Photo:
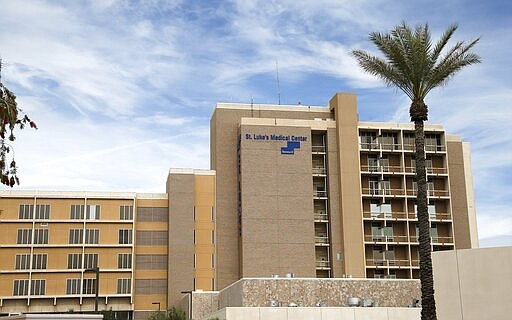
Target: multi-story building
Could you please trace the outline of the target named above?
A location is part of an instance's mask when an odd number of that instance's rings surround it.
[[[0,314],[34,312],[78,312],[94,310],[97,291],[99,298],[99,310],[115,310],[121,319],[145,319],[148,313],[160,308],[164,310],[169,306],[178,304],[182,297],[181,291],[202,289],[206,291],[214,289],[215,282],[215,212],[214,203],[215,177],[213,172],[204,170],[171,170],[168,180],[168,192],[160,194],[93,192],[51,192],[1,191],[0,203]],[[96,291],[96,277],[95,268],[99,268],[99,290]]]
[[[267,105],[217,104],[211,119],[211,170],[171,169],[165,194],[80,192],[1,191],[0,199],[0,313],[89,311],[95,309],[95,267],[99,268],[99,310],[113,309],[130,318],[144,319],[150,311],[175,306],[192,290],[216,290],[224,288],[241,278],[293,274],[302,277],[417,278],[419,273],[415,189],[414,137],[412,124],[359,122],[355,94],[336,94],[327,107]],[[429,208],[433,251],[478,247],[468,144],[449,134],[439,125],[426,125],[426,146]]]
[[[359,122],[355,94],[336,94],[327,107],[265,105],[218,104],[211,119],[211,168],[216,170],[218,223],[217,238],[219,287],[223,287],[240,278],[292,273],[302,277],[358,277],[419,278],[417,227],[415,200],[416,190],[414,152],[414,133],[412,124],[378,123]],[[447,134],[440,125],[425,125],[429,205],[432,246],[433,251],[478,247],[468,145],[455,136]]]

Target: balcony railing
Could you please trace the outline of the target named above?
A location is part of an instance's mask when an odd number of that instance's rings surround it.
[[[369,266],[382,266],[401,267],[407,267],[411,266],[410,261],[406,259],[366,259],[366,265]]]
[[[365,241],[368,242],[407,242],[407,240],[408,240],[406,235],[385,235],[375,234],[373,235],[365,235]]]
[[[405,195],[405,193],[404,189],[385,189],[367,188],[362,188],[362,194],[365,195],[376,195],[383,196],[387,195],[390,196],[401,195]]]
[[[363,212],[363,218],[370,219],[406,219],[406,213],[404,212],[380,213],[382,212]]]
[[[373,172],[386,173],[386,172],[393,173],[398,173],[403,172],[402,167],[400,166],[393,166],[383,165],[379,166],[375,165],[361,165],[361,171],[364,172]]]
[[[326,236],[315,236],[315,244],[319,244],[326,245],[324,244],[328,245],[329,243],[329,238]]]
[[[446,147],[442,145],[437,145],[425,144],[425,151],[430,152],[435,152],[446,151]]]
[[[448,197],[449,195],[449,191],[447,190],[427,190],[427,195],[431,197]],[[413,189],[407,189],[407,192],[406,192],[408,196],[417,196],[417,190]]]
[[[322,145],[318,145],[316,146],[314,145],[310,148],[312,148],[312,152],[316,152],[325,153],[326,149],[326,147]]]
[[[330,268],[330,261],[326,260],[318,260],[320,261],[316,261],[316,268]]]
[[[415,149],[415,143],[404,143],[403,145],[403,149],[409,151],[414,151]]]
[[[328,220],[328,214],[326,213],[319,213],[315,212],[314,215],[314,220],[317,221]]]
[[[431,242],[432,244],[445,245],[453,245],[453,237],[444,237],[439,236],[435,237],[431,237]],[[411,242],[415,242],[418,243],[418,237],[416,236],[410,236]]]
[[[313,196],[316,197],[325,197],[323,198],[327,197],[327,191],[315,190],[313,192]]]
[[[314,167],[313,166],[312,171],[313,174],[324,175],[326,174],[326,168],[322,167]]]
[[[429,174],[447,174],[447,170],[446,168],[436,167],[426,167],[426,173]],[[410,166],[412,167],[405,167],[405,172],[408,173],[416,173],[416,167],[414,166]]]

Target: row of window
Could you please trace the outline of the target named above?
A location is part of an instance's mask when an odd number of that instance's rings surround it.
[[[48,244],[48,229],[17,229],[17,244]],[[85,229],[85,238],[84,235],[84,229],[69,229],[69,244],[99,244],[99,229]],[[132,229],[121,229],[119,231],[118,244],[132,244]],[[32,243],[32,231],[34,231],[34,238]]]
[[[20,204],[18,219],[31,219],[48,220],[50,217],[51,206],[48,204],[39,204],[35,205],[31,204]],[[81,220],[85,219],[90,220],[96,220],[100,218],[101,209],[100,205],[71,205],[70,210],[70,219],[77,220]],[[129,205],[123,205],[119,207],[119,214],[120,220],[133,220],[133,206]]]
[[[16,254],[15,261],[15,270],[41,269],[47,269],[48,261],[48,254],[44,253],[32,254],[32,261],[30,258],[31,254]],[[98,267],[98,254],[94,253],[87,253],[82,255],[81,253],[68,254],[68,269],[72,269],[93,268]],[[126,254],[118,254],[118,269],[130,269],[132,266],[132,254]],[[83,267],[82,264],[82,256],[83,258]]]
[[[13,296],[26,296],[30,293],[32,295],[46,295],[46,279],[35,279],[31,280],[25,279],[21,280],[14,280],[13,287]],[[96,294],[96,279],[82,279],[78,278],[76,279],[66,279],[66,294],[83,294]],[[117,294],[131,294],[131,278],[121,278],[117,280]]]

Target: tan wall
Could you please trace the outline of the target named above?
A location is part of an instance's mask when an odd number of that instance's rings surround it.
[[[239,250],[237,201],[237,148],[239,125],[242,117],[296,119],[330,118],[330,114],[327,108],[321,111],[317,108],[298,107],[294,108],[279,106],[268,108],[255,104],[242,107],[236,106],[230,109],[229,105],[216,108],[212,116],[210,141],[211,169],[216,170],[217,180],[216,184],[217,198],[217,236],[218,288],[220,289],[239,279],[241,273],[240,266],[241,260]]]
[[[489,248],[434,252],[432,256],[434,276],[435,294],[437,311],[439,320],[451,320],[510,319],[509,307],[512,303],[512,296],[509,291],[512,286],[512,270],[510,266],[512,262],[512,247],[503,247],[499,248]]]
[[[339,175],[340,193],[339,193],[341,209],[340,213],[342,223],[340,232],[342,233],[343,241],[343,255],[345,268],[345,273],[357,277],[365,277],[364,253],[363,240],[363,231],[361,193],[360,186],[361,186],[359,154],[356,150],[359,150],[358,141],[358,121],[356,96],[353,94],[342,94],[338,93],[330,101],[330,107],[335,110],[338,135],[338,161],[340,169]]]
[[[337,129],[327,129],[327,160],[328,172],[329,194],[329,206],[328,210],[330,215],[330,228],[329,232],[331,237],[331,255],[332,277],[341,277],[345,274],[344,263],[342,258],[343,248],[343,242],[341,230],[342,217],[340,212],[339,193],[340,186],[339,181],[338,149],[337,142]]]
[[[448,136],[447,141],[448,161],[449,179],[451,195],[451,207],[453,219],[453,224],[455,243],[456,249],[465,249],[479,246],[476,240],[476,222],[474,216],[474,206],[470,207],[467,202],[474,199],[468,199],[468,191],[472,194],[472,190],[467,189],[473,186],[467,184],[468,180],[472,181],[472,177],[465,176],[471,173],[466,170],[464,160],[464,154],[462,142],[458,139]],[[470,222],[470,210],[473,217]]]
[[[241,125],[241,160],[242,234],[243,266],[242,277],[267,276],[274,274],[283,275],[290,272],[302,277],[315,277],[315,271],[313,207],[312,197],[313,191],[312,178],[311,129],[307,127],[257,126]],[[255,134],[267,135],[300,136],[308,137],[306,141],[300,142],[300,149],[295,149],[294,154],[281,154],[281,148],[287,146],[287,141],[257,140],[251,137]],[[245,139],[248,134],[252,139]]]

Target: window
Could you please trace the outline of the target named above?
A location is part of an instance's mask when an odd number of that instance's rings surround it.
[[[130,269],[132,265],[132,255],[130,254],[118,254],[118,268],[121,269]]]
[[[98,254],[90,254],[86,253],[88,254],[84,254],[84,268],[87,269],[94,268],[98,267]]]
[[[215,257],[213,253],[211,255],[211,267],[214,268],[215,268]]]
[[[121,206],[120,207],[120,220],[133,220],[133,206],[125,205]]]
[[[82,254],[80,253],[74,253],[72,254],[68,254],[68,269],[81,269],[82,267]]]
[[[25,280],[14,280],[13,287],[13,295],[16,296],[24,296],[28,295],[29,280],[27,279],[23,279]]]
[[[48,244],[48,229],[35,229],[34,232],[34,244]]]
[[[83,229],[70,229],[69,238],[69,244],[82,244],[83,242]]]
[[[382,190],[382,194],[389,195],[391,194],[390,182],[389,179],[385,178],[379,182],[380,188]]]
[[[381,136],[380,140],[381,138],[382,149],[392,150],[395,149],[395,145],[397,140],[396,135],[396,133],[390,132],[382,132]]]
[[[71,205],[70,214],[70,219],[79,219],[77,220],[83,219],[92,220],[96,220],[100,218],[100,205]]]
[[[32,269],[47,269],[47,262],[48,258],[47,254],[33,254],[32,265]]]
[[[435,204],[428,204],[428,212],[431,219],[435,219],[436,217],[436,209]]]
[[[31,244],[32,242],[32,229],[18,229],[17,232],[17,244]]]
[[[379,160],[379,165],[382,171],[385,172],[389,172],[389,159],[387,157],[383,156],[384,157]]]
[[[380,203],[376,201],[370,203],[370,211],[372,218],[375,218],[384,216],[389,219],[392,215],[392,208],[391,203]]]
[[[33,210],[34,206],[32,205],[24,204],[20,204],[19,209],[19,219],[32,219],[33,217]]]
[[[122,229],[120,230],[119,231],[119,244],[131,244],[132,242],[132,230],[130,229]]]
[[[30,268],[30,254],[16,254],[15,261],[15,269],[18,270],[25,270]]]
[[[45,295],[45,288],[46,280],[42,279],[33,279],[35,280],[31,280],[31,295]]]
[[[211,233],[211,243],[214,244],[215,242],[215,230],[212,230]]]
[[[85,243],[88,244],[98,244],[99,238],[99,230],[97,229],[86,229],[85,232]]]
[[[70,219],[83,219],[84,217],[84,213],[85,209],[84,205],[71,205],[70,212]]]
[[[117,293],[120,294],[130,294],[131,292],[131,279],[129,278],[124,278],[120,279],[117,279]]]
[[[215,221],[215,211],[214,207],[211,207],[211,220],[214,221]]]
[[[368,149],[377,148],[378,146],[376,142],[376,132],[367,132],[362,131],[364,132],[360,132],[360,136],[361,148],[366,149]]]
[[[427,188],[428,194],[429,196],[433,196],[435,195],[434,182],[427,182]]]
[[[75,279],[66,279],[66,294],[80,294],[80,285],[81,279],[79,278]]]
[[[408,133],[404,132],[403,139],[404,150],[414,150],[415,148],[415,137],[414,133]]]
[[[378,160],[376,156],[374,155],[368,155],[367,161],[368,163],[368,171],[372,172],[377,171],[378,171]]]
[[[84,294],[95,294],[96,279],[92,278],[85,278],[87,279],[83,279],[83,283],[82,292]]]
[[[48,204],[37,204],[35,210],[35,219],[44,220],[48,220],[50,215],[50,205]]]
[[[430,230],[430,235],[432,243],[437,243],[438,241],[438,233],[437,224],[432,223]]]
[[[379,194],[379,182],[377,178],[375,177],[370,177],[368,183],[369,181],[369,190],[370,194],[375,195]]]
[[[87,205],[86,208],[86,219],[89,220],[95,220],[100,219],[100,205]]]

